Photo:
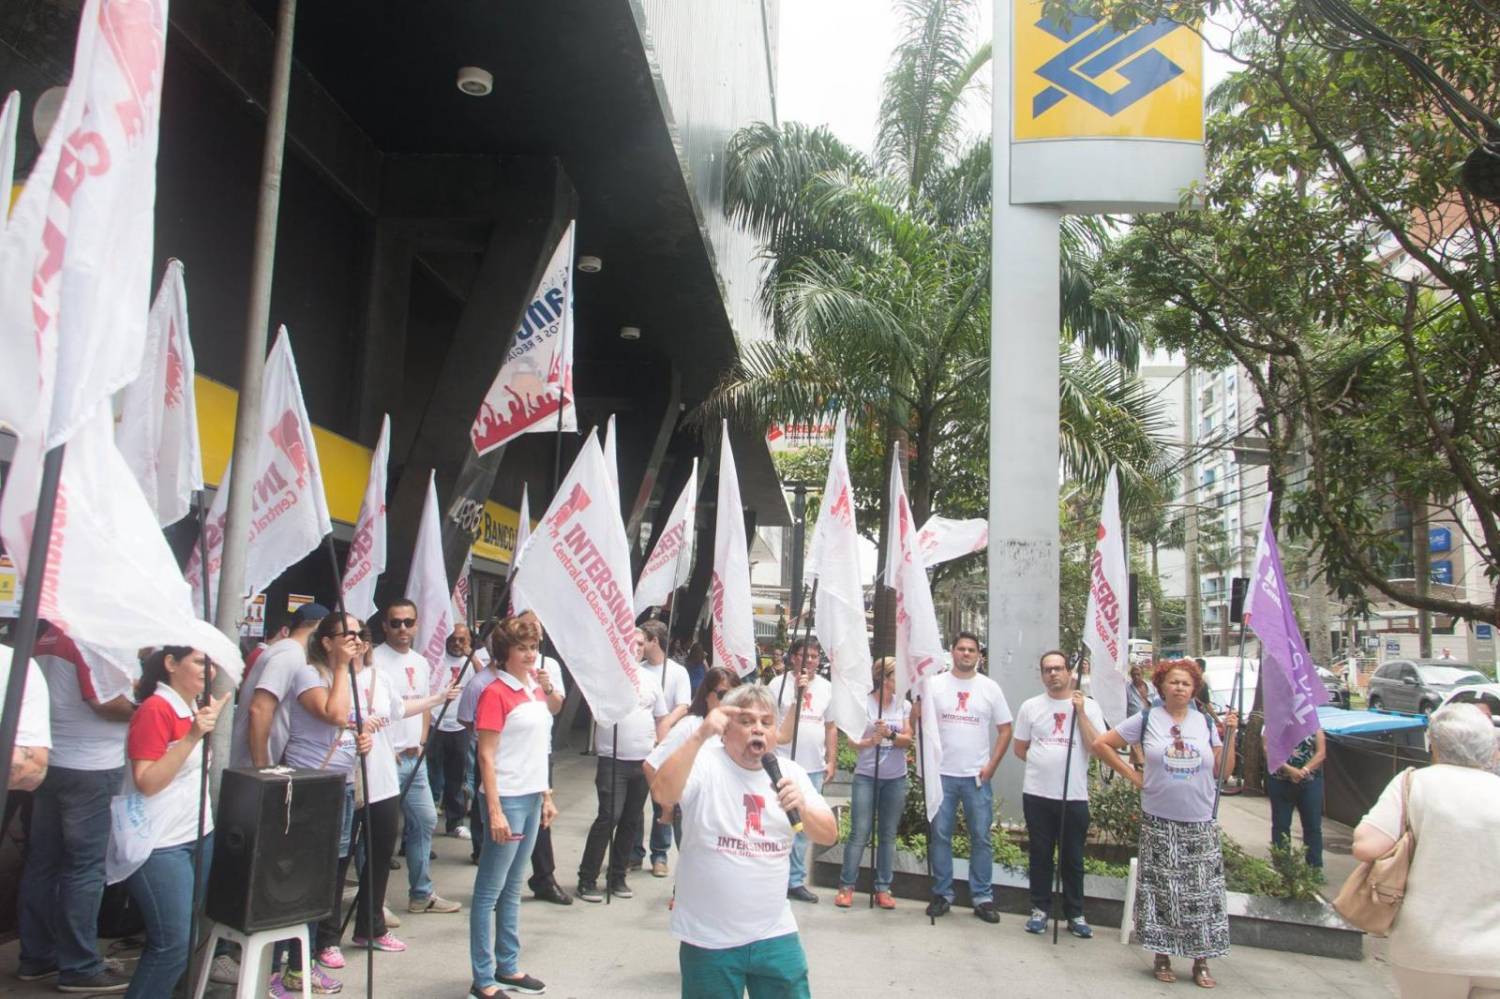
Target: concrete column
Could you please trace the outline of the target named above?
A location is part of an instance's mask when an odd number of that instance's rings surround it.
[[[1041,689],[1037,664],[1041,652],[1057,646],[1059,627],[1059,209],[1014,205],[1010,204],[1011,148],[1010,54],[1012,34],[1010,0],[994,0],[993,232],[990,427],[989,667],[991,677],[1000,684],[1013,711]],[[1023,768],[1010,756],[999,767],[993,787],[1004,817],[1020,818]]]

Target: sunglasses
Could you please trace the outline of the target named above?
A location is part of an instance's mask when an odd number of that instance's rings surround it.
[[[416,624],[416,618],[401,618],[397,619],[388,619],[386,623],[387,627],[394,628],[414,628]]]

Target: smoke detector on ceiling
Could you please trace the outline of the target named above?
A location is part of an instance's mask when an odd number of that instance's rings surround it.
[[[602,260],[600,257],[591,255],[580,255],[577,262],[577,268],[580,272],[587,273],[598,273],[602,268]]]
[[[493,89],[493,78],[490,72],[479,67],[471,66],[465,66],[458,70],[456,83],[459,90],[470,96],[481,97],[489,95]]]
[[[641,335],[641,330],[638,326],[621,326],[619,330],[619,335],[621,339],[629,341],[636,341],[640,339]]]

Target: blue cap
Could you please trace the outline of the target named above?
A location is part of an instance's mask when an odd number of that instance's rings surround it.
[[[316,623],[329,616],[331,612],[328,608],[316,602],[312,602],[302,605],[293,613],[292,620],[294,627],[312,623]]]

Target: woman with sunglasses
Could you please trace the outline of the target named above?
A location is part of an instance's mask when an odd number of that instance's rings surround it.
[[[186,646],[167,646],[146,657],[137,690],[139,705],[129,724],[126,746],[128,760],[122,792],[124,810],[130,815],[136,835],[122,835],[117,820],[106,859],[107,881],[111,884],[124,880],[146,923],[146,944],[126,995],[144,998],[170,995],[187,967],[191,948],[189,937],[193,910],[201,900],[212,851],[212,806],[206,797],[202,799],[203,857],[198,884],[194,887],[194,853],[198,840],[200,794],[207,736],[214,730],[218,715],[231,696],[227,693],[201,706],[199,700],[208,685],[210,664],[203,652]]]
[[[905,806],[907,781],[907,751],[913,741],[910,702],[896,696],[895,658],[883,657],[872,665],[872,687],[865,709],[870,721],[861,737],[854,745],[858,752],[852,787],[851,834],[845,845],[839,890],[834,898],[836,907],[851,908],[860,860],[869,841],[878,811],[879,821],[875,878],[875,903],[882,909],[895,909],[896,903],[890,892],[898,827]]]
[[[1163,702],[1132,716],[1094,742],[1094,754],[1142,791],[1139,848],[1139,886],[1134,916],[1143,947],[1155,953],[1154,975],[1160,982],[1174,982],[1171,956],[1193,957],[1192,981],[1204,989],[1217,985],[1209,972],[1208,959],[1229,953],[1229,936],[1220,830],[1214,815],[1217,774],[1233,769],[1237,714],[1231,710],[1223,716],[1225,731],[1222,741],[1217,726],[1193,703],[1204,678],[1200,667],[1192,659],[1158,662],[1152,680]],[[1139,745],[1146,763],[1139,773],[1118,754],[1129,745]]]

